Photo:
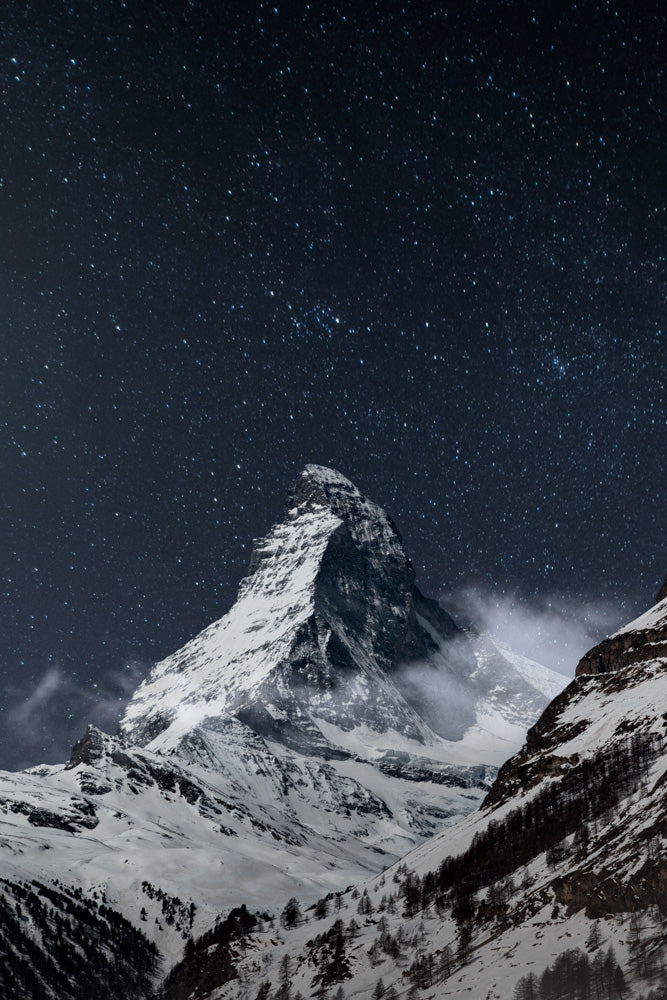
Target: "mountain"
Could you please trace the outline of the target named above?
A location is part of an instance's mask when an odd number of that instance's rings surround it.
[[[253,926],[242,940],[233,942],[220,923],[217,934],[191,945],[183,962],[168,976],[165,1000],[186,1000],[195,995],[212,1000],[250,996],[274,997],[323,995],[394,998],[398,996],[535,1000],[603,997],[664,999],[667,995],[667,655],[667,595],[662,589],[656,606],[592,650],[580,662],[575,680],[553,700],[527,734],[524,746],[504,764],[482,805],[473,813],[420,846],[384,872],[306,908],[292,899],[279,913],[280,929]],[[202,990],[198,969],[206,969],[207,988]]]
[[[480,804],[503,761],[520,746],[526,731],[565,679],[535,664],[502,653],[489,637],[459,628],[440,606],[420,593],[398,532],[388,515],[334,470],[308,465],[291,487],[284,519],[254,545],[249,571],[229,612],[174,654],[156,665],[131,699],[116,736],[91,727],[76,744],[67,763],[0,775],[0,854],[7,905],[14,908],[21,893],[32,893],[35,917],[17,922],[37,950],[55,956],[39,907],[67,910],[73,896],[102,927],[85,938],[92,949],[106,922],[109,939],[114,941],[110,914],[132,926],[143,975],[155,946],[167,966],[182,954],[185,941],[208,930],[219,913],[241,905],[265,912],[296,893],[310,900],[376,873]],[[4,945],[10,968],[28,946],[20,935]]]
[[[335,471],[311,465],[296,479],[290,492],[285,517],[265,538],[255,542],[248,575],[240,586],[237,601],[229,613],[155,668],[130,701],[120,729],[125,742],[164,753],[180,752],[190,733],[214,731],[222,719],[236,718],[259,736],[284,747],[334,760],[351,755],[340,747],[363,727],[380,734],[392,733],[421,747],[439,745],[438,737],[459,744],[485,713],[498,714],[497,726],[488,718],[485,763],[499,762],[507,756],[507,745],[501,745],[509,725],[521,730],[534,719],[558,675],[548,672],[529,680],[489,641],[463,632],[437,603],[420,594],[398,532],[388,515]]]

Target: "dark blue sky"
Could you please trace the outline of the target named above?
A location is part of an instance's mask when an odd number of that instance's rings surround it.
[[[153,660],[168,653],[230,607],[253,540],[280,516],[289,482],[307,461],[333,465],[389,510],[399,525],[423,590],[435,597],[471,585],[487,595],[516,595],[527,609],[555,602],[619,609],[626,618],[650,604],[665,571],[663,355],[664,249],[664,18],[657,5],[482,3],[324,5],[105,2],[71,5],[13,4],[0,20],[4,152],[0,161],[2,552],[0,673],[4,687],[0,767],[61,758],[89,718],[111,727],[121,699]]]

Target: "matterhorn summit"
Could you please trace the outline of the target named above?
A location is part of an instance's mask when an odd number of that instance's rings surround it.
[[[248,723],[253,730],[304,750],[313,745],[323,752],[327,741],[310,719],[313,714],[346,730],[364,722],[381,731],[392,725],[419,742],[429,738],[423,723],[388,679],[402,661],[425,656],[434,643],[416,620],[414,574],[395,528],[382,509],[365,499],[339,472],[308,465],[292,486],[284,521],[255,543],[249,569],[232,610],[177,653],[157,665],[131,701],[120,729],[125,740],[163,750],[175,747],[194,726],[216,725],[230,714]],[[441,631],[447,635],[457,631],[452,621],[440,611]]]
[[[131,700],[120,728],[124,741],[160,752],[182,752],[194,734],[219,733],[234,719],[248,726],[255,734],[302,752],[337,758],[355,729],[383,735],[390,731],[415,744],[432,746],[444,739],[458,743],[476,725],[486,697],[497,691],[500,678],[508,686],[504,717],[486,726],[488,742],[469,754],[467,763],[499,764],[514,747],[502,746],[514,725],[519,746],[523,731],[546,702],[544,684],[555,683],[552,675],[528,682],[496,649],[461,631],[436,602],[424,598],[415,586],[414,573],[394,523],[379,506],[366,499],[350,481],[334,470],[309,464],[291,485],[285,519],[254,545],[248,576],[241,582],[237,600],[230,612],[156,667]],[[460,745],[454,755],[458,762],[466,758]]]

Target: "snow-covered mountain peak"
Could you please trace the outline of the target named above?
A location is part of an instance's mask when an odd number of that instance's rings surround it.
[[[399,531],[384,509],[364,496],[353,483],[337,471],[318,465],[307,465],[292,483],[288,494],[287,521],[296,522],[307,513],[325,508],[335,517],[339,519],[342,534],[348,532],[354,543],[355,548],[366,557],[373,556],[377,568],[378,560],[389,563],[400,570],[402,577],[401,583],[410,588],[414,581],[414,572],[404,551]]]
[[[362,495],[352,482],[336,470],[316,464],[307,464],[291,485],[288,496],[288,509],[296,508],[305,503],[318,503],[327,507],[333,502],[340,502],[346,497],[356,501],[362,499]]]
[[[416,621],[413,608],[414,572],[404,552],[398,532],[382,508],[368,500],[341,474],[320,466],[307,466],[292,485],[285,519],[254,544],[248,575],[240,584],[237,601],[230,612],[173,655],[157,665],[130,702],[121,729],[127,741],[145,745],[169,728],[169,743],[173,748],[190,728],[215,715],[251,713],[246,720],[263,734],[288,720],[294,722],[295,711],[306,691],[320,701],[321,713],[331,722],[351,726],[350,710],[367,703],[368,682],[395,665]],[[392,704],[392,714],[420,740],[424,729],[396,691],[383,691]]]
[[[177,753],[195,727],[214,728],[236,718],[258,735],[301,752],[340,757],[340,746],[332,747],[325,732],[348,732],[365,727],[380,734],[391,730],[420,745],[434,745],[440,738],[458,742],[485,717],[484,732],[491,726],[496,738],[516,740],[546,701],[542,685],[527,679],[494,648],[483,653],[436,603],[423,597],[415,586],[413,570],[391,518],[341,474],[321,466],[307,465],[291,486],[285,519],[255,543],[248,573],[229,612],[176,653],[156,665],[130,701],[120,729],[127,744],[146,746],[159,753]],[[486,736],[487,756],[477,738],[469,764],[497,763],[498,754]],[[498,720],[489,722],[489,710]]]
[[[287,504],[287,513],[299,510],[305,506],[326,506],[339,516],[347,517],[364,507],[368,509],[373,508],[377,516],[386,517],[381,508],[367,500],[354,484],[337,470],[309,463],[299,474],[292,483],[289,490]]]
[[[255,543],[249,571],[229,612],[154,668],[129,703],[118,735],[110,736],[91,726],[74,747],[68,764],[43,766],[18,775],[0,774],[0,925],[5,895],[12,910],[25,888],[13,879],[39,878],[46,903],[31,901],[32,914],[57,903],[69,911],[70,897],[88,893],[84,906],[111,906],[156,943],[167,961],[178,956],[187,937],[207,930],[222,906],[274,907],[296,892],[312,900],[371,874],[471,811],[484,798],[499,767],[522,743],[526,732],[561,681],[537,665],[499,649],[489,637],[460,629],[440,606],[420,593],[398,532],[387,514],[336,471],[308,465],[292,485],[285,518]]]

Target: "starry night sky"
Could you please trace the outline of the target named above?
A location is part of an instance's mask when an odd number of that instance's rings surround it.
[[[89,718],[113,730],[121,701],[150,667],[230,607],[253,541],[281,516],[288,484],[308,461],[335,466],[393,514],[425,592],[434,597],[465,587],[540,609],[552,602],[614,608],[616,626],[651,604],[665,570],[663,497],[665,438],[661,320],[664,297],[664,16],[646,4],[482,2],[306,4],[113,0],[67,4],[29,1],[4,5],[0,25],[3,143],[0,165],[1,546],[0,767],[63,759]]]

